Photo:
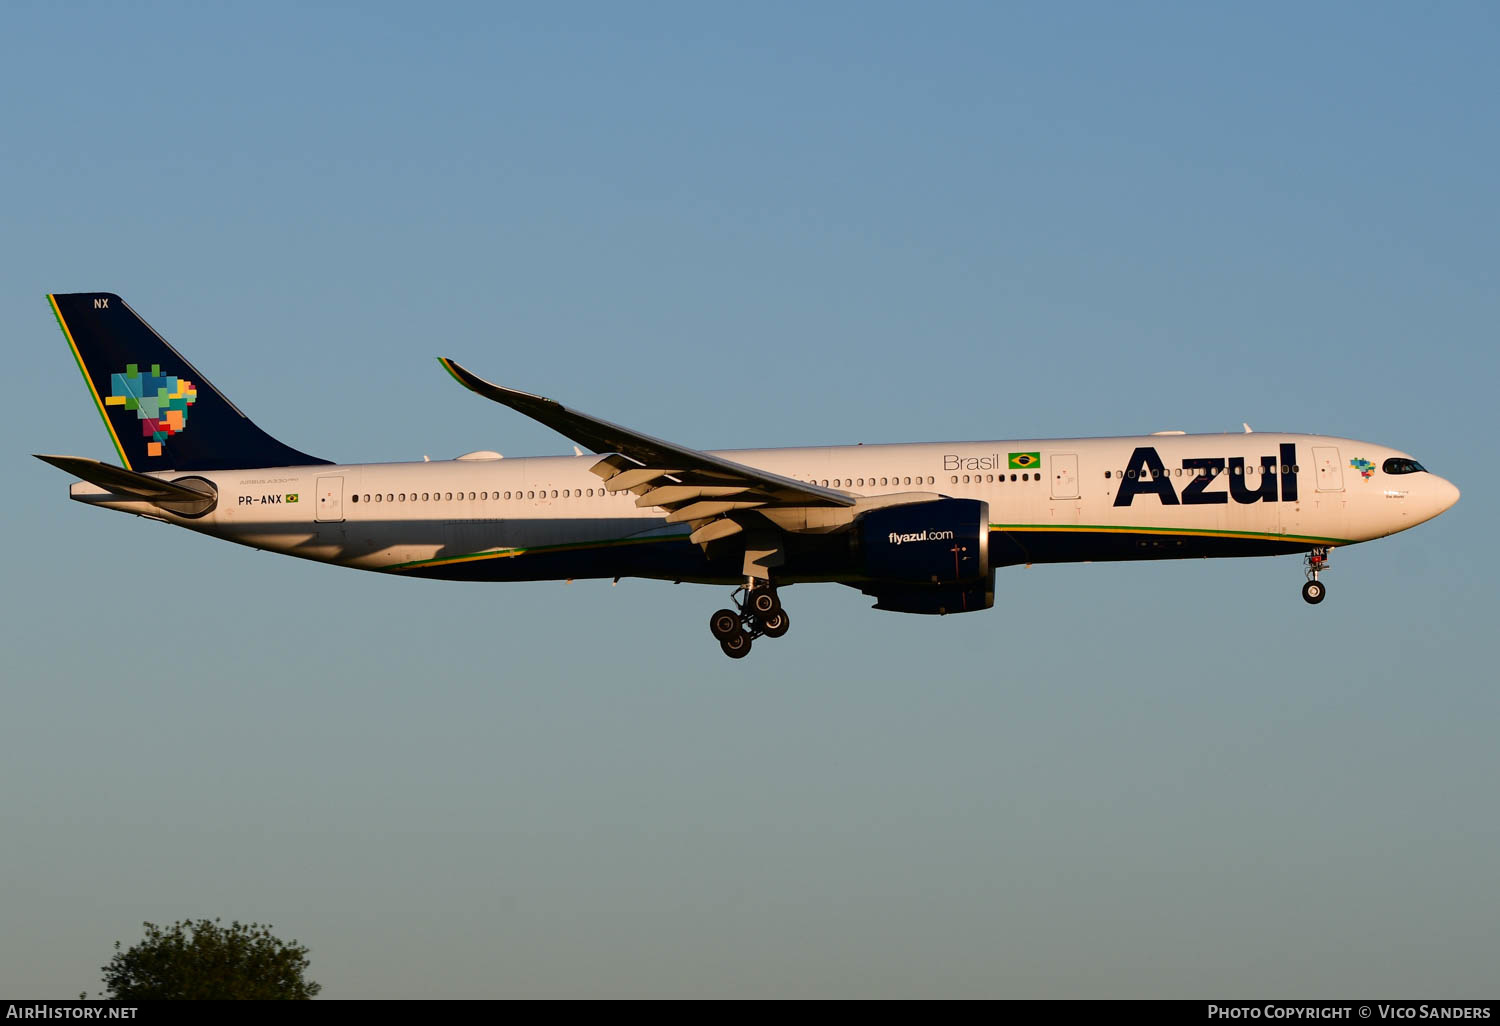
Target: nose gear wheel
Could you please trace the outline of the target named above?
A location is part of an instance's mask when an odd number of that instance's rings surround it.
[[[1326,596],[1326,587],[1319,579],[1320,573],[1329,568],[1331,548],[1326,547],[1314,547],[1304,558],[1307,581],[1302,588],[1302,596],[1308,604],[1319,604]]]

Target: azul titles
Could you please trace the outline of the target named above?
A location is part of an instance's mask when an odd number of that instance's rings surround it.
[[[1182,459],[1180,463],[1184,485],[1180,493],[1175,489],[1174,480],[1154,447],[1144,446],[1135,448],[1119,481],[1113,506],[1131,506],[1137,495],[1154,494],[1162,505],[1183,505],[1270,502],[1296,502],[1298,498],[1296,447],[1288,442],[1279,446],[1279,456],[1261,456],[1258,468],[1247,468],[1245,457],[1207,457]],[[1228,489],[1208,490],[1219,478],[1228,478]]]

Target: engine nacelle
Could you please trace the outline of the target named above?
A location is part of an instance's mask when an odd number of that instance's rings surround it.
[[[990,576],[988,503],[969,499],[941,499],[932,501],[879,508],[860,515],[855,526],[856,564],[863,575],[877,580],[932,585],[978,582]]]
[[[985,579],[968,584],[962,584],[874,590],[865,589],[865,593],[876,598],[875,609],[917,614],[940,615],[981,610],[991,608],[994,600],[994,574],[990,573]]]

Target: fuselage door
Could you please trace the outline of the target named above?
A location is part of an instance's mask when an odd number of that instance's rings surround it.
[[[321,522],[337,522],[345,520],[342,509],[343,495],[343,478],[339,476],[318,477],[316,489],[316,521]]]
[[[1339,456],[1339,450],[1335,447],[1313,446],[1312,450],[1316,472],[1317,490],[1321,492],[1343,491],[1342,468]]]
[[[1079,497],[1078,478],[1078,459],[1075,453],[1054,453],[1049,455],[1052,479],[1052,499],[1075,499]]]

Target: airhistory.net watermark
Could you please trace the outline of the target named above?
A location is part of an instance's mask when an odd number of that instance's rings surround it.
[[[7,1004],[5,1015],[6,1019],[135,1019],[138,1009],[133,1007],[64,1004],[29,1003]]]

